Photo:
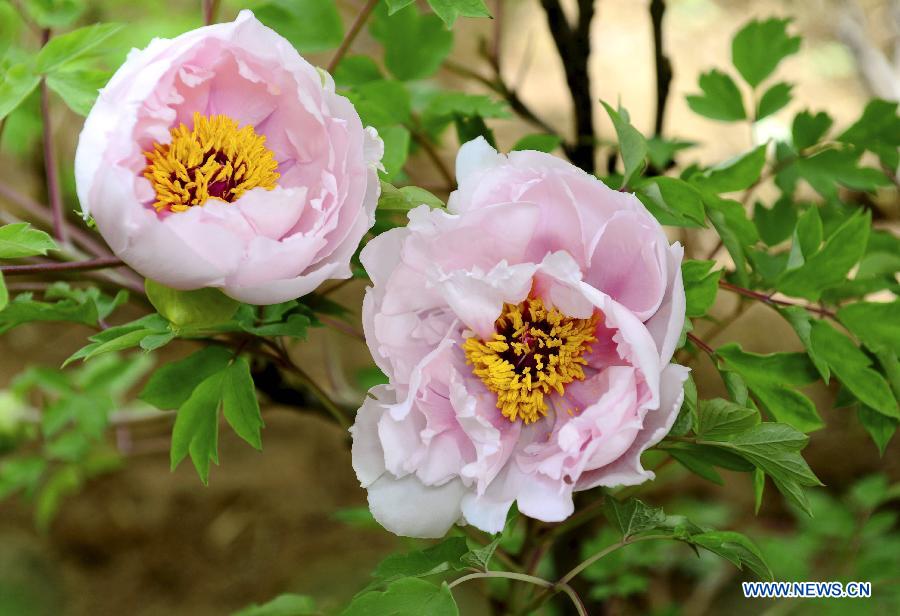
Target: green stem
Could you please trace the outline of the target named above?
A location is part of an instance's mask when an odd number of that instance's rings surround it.
[[[494,571],[474,573],[458,578],[449,584],[449,588],[451,589],[465,582],[477,579],[498,578],[502,578],[525,582],[541,587],[548,591],[563,592],[567,594],[572,601],[579,616],[588,616],[588,613],[582,601],[575,591],[567,583],[553,583],[539,577],[518,573]]]

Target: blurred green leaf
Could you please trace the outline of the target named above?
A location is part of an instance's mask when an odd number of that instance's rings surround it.
[[[9,48],[16,42],[21,25],[21,19],[17,10],[6,0],[0,0],[0,60],[2,60]]]
[[[397,188],[385,181],[381,185],[382,189],[377,208],[383,210],[408,211],[422,205],[426,205],[431,208],[440,208],[444,207],[444,203],[438,198],[428,191],[419,187],[409,186]]]
[[[701,194],[695,187],[681,179],[667,176],[658,176],[643,182],[636,193],[638,197],[647,208],[661,224],[667,225],[691,227],[701,227],[705,226],[706,215]]]
[[[440,18],[432,14],[421,14],[415,5],[407,6],[389,16],[387,9],[380,5],[375,11],[370,27],[373,36],[383,45],[385,52],[385,63],[389,71],[400,80],[422,79],[433,75],[450,52],[453,45],[453,34],[445,28]]]
[[[402,554],[393,554],[384,559],[376,568],[372,575],[379,583],[388,582],[403,578],[424,577],[452,570],[458,571],[464,568],[461,558],[469,552],[465,537],[450,537],[437,544],[422,550],[413,551]]]
[[[784,82],[779,82],[768,88],[759,101],[756,112],[756,119],[759,120],[775,113],[789,104],[792,98],[792,85]]]
[[[747,153],[711,168],[705,177],[696,179],[702,184],[704,189],[719,193],[733,192],[747,189],[759,180],[766,158],[766,145],[764,144]]]
[[[45,46],[41,49],[36,58],[36,69],[38,73],[49,74],[61,69],[64,65],[73,61],[88,53],[102,48],[109,38],[121,30],[122,26],[118,24],[94,24],[51,38]]]
[[[695,142],[673,139],[666,139],[655,135],[647,139],[648,155],[651,165],[658,170],[664,170],[674,160],[674,156],[678,151],[696,146]]]
[[[797,209],[790,198],[784,196],[775,202],[772,208],[767,208],[760,202],[756,202],[753,212],[753,221],[757,228],[760,238],[769,246],[774,246],[790,237],[797,220]]]
[[[900,161],[898,150],[900,146],[900,117],[897,112],[898,105],[897,101],[888,101],[876,98],[868,102],[859,120],[852,125],[839,136],[838,140],[855,145],[860,148],[869,150],[878,155],[883,165],[891,169],[896,169]]]
[[[33,92],[40,82],[40,77],[34,73],[30,65],[26,63],[11,65],[0,77],[0,121],[5,118],[23,103],[28,96]]]
[[[301,53],[311,53],[324,51],[338,47],[343,39],[344,33],[342,20],[334,0],[270,0],[254,8],[254,15],[262,22],[283,36]]]
[[[714,69],[706,73],[701,74],[698,84],[703,94],[687,96],[687,101],[690,108],[696,113],[715,120],[728,121],[738,121],[746,118],[741,94],[731,77],[725,73],[716,69]]]
[[[341,59],[334,73],[334,78],[337,85],[341,87],[352,87],[375,81],[380,81],[385,78],[378,66],[371,57],[362,55],[348,55]]]
[[[57,28],[69,26],[84,12],[86,7],[84,0],[24,0],[23,6],[28,15],[40,26],[44,28]]]
[[[832,124],[832,119],[826,112],[819,112],[815,114],[805,110],[796,115],[793,121],[792,128],[792,138],[794,146],[797,150],[803,150],[816,144],[828,131]]]
[[[519,139],[510,150],[515,151],[531,150],[549,153],[559,147],[562,141],[560,137],[556,135],[546,134],[534,134],[527,135]]]
[[[895,300],[888,302],[859,302],[845,305],[837,311],[838,320],[869,348],[874,351],[883,350],[900,349],[900,300]]]
[[[896,431],[900,420],[895,419],[885,415],[861,404],[856,412],[861,425],[866,429],[878,449],[880,455],[883,456],[886,448]]]
[[[314,616],[322,613],[315,606],[313,599],[305,595],[289,594],[283,594],[261,605],[254,604],[234,613],[233,616]]]
[[[232,356],[230,351],[220,346],[210,345],[181,360],[169,362],[155,370],[138,397],[142,400],[162,410],[175,410],[187,401],[194,389],[203,381],[212,375],[221,372],[228,364]]]
[[[407,160],[409,153],[411,138],[409,130],[403,126],[396,125],[381,128],[378,132],[384,143],[384,154],[381,161],[385,171],[379,174],[383,179],[391,180],[397,176],[401,171]]]
[[[790,19],[769,18],[765,20],[753,20],[746,24],[735,36],[732,42],[732,62],[747,83],[754,88],[770,75],[784,58],[797,52],[800,48],[801,37],[788,35],[787,30]]]
[[[433,11],[441,18],[448,28],[452,27],[457,17],[490,17],[490,13],[485,5],[484,0],[427,0]]]
[[[46,255],[49,250],[58,250],[57,245],[47,233],[33,228],[26,222],[5,225],[0,228],[0,258],[7,259],[14,259],[38,255]]]
[[[45,299],[58,301],[35,301],[31,293],[20,293],[0,314],[0,334],[26,322],[41,321],[67,321],[97,327],[99,320],[104,319],[118,306],[125,302],[128,295],[126,291],[121,291],[114,297],[104,295],[97,288],[73,289],[64,283],[56,283],[43,294]]]
[[[799,159],[795,165],[800,175],[821,195],[827,199],[837,198],[837,184],[856,190],[870,192],[881,186],[886,186],[890,184],[890,180],[879,170],[872,168],[859,166],[859,161],[862,151],[851,149],[828,149],[806,158]]]
[[[86,117],[95,103],[99,90],[109,81],[110,73],[103,71],[85,70],[83,71],[58,71],[47,77],[47,85],[62,98],[67,105],[76,113]]]

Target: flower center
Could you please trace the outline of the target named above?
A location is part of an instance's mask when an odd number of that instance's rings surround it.
[[[147,164],[143,174],[151,183],[156,193],[156,200],[153,204],[157,211],[183,212],[193,206],[202,205],[210,198],[232,202],[251,189],[259,187],[271,190],[280,176],[277,172],[277,163],[272,152],[265,145],[266,136],[257,134],[252,126],[239,127],[236,121],[225,115],[204,116],[196,112],[193,117],[194,126],[190,131],[183,123],[171,130],[172,142],[167,144],[155,143],[152,151],[145,152]]]
[[[546,415],[547,407],[545,396],[554,391],[563,396],[565,384],[584,379],[583,367],[587,362],[583,355],[590,352],[590,343],[596,340],[594,334],[598,319],[598,312],[587,319],[570,318],[554,308],[547,309],[541,299],[527,299],[517,305],[505,304],[501,315],[495,322],[495,332],[490,340],[481,340],[474,336],[467,339],[463,346],[468,363],[473,365],[473,371],[497,397],[497,406],[511,422],[520,417],[527,425]]]

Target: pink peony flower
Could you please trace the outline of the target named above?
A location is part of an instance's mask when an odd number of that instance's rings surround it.
[[[373,128],[364,128],[350,101],[336,94],[332,78],[306,62],[287,41],[255,19],[250,11],[242,11],[235,21],[197,29],[170,40],[154,39],[146,49],[132,52],[101,93],[80,134],[75,166],[78,195],[85,215],[91,215],[113,251],[140,274],[176,289],[219,287],[232,298],[266,305],[292,299],[314,290],[323,280],[350,277],[349,261],[364,234],[372,226],[379,189],[377,172],[384,147]]]
[[[384,233],[367,244],[361,258],[373,282],[364,300],[363,317],[368,346],[391,383],[372,389],[353,426],[353,464],[376,520],[397,535],[439,538],[457,521],[491,532],[500,532],[513,501],[523,514],[548,522],[562,521],[573,512],[572,492],[600,486],[636,485],[654,477],[640,462],[641,453],[665,437],[680,410],[688,369],[670,363],[685,319],[685,298],[680,269],[683,247],[669,244],[661,227],[633,195],[617,192],[566,162],[536,151],[499,155],[481,138],[463,145],[457,157],[458,189],[450,196],[447,212],[422,206],[410,212],[408,226]]]

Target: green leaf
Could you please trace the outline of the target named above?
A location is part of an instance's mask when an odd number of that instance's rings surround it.
[[[900,420],[900,410],[888,384],[884,377],[870,367],[871,361],[849,338],[824,321],[816,321],[812,323],[811,344],[816,351],[829,365],[834,373],[849,390],[864,404],[885,415]]]
[[[820,248],[823,238],[823,227],[818,207],[812,206],[798,218],[792,237],[792,245],[787,264],[787,269],[792,270],[802,266],[808,258],[815,254]]]
[[[725,362],[728,369],[739,374],[763,406],[777,420],[791,425],[804,432],[809,432],[820,428],[824,425],[811,400],[794,388],[818,381],[819,374],[805,353],[775,353],[766,355],[744,352],[738,344],[728,344],[718,349],[717,353]]]
[[[531,134],[520,138],[511,149],[511,151],[525,151],[529,150],[550,153],[559,147],[562,141],[560,137],[556,135],[546,134]]]
[[[24,7],[29,16],[40,26],[44,28],[56,28],[70,26],[85,10],[84,0],[25,0]]]
[[[847,149],[828,149],[809,157],[799,159],[795,164],[798,173],[821,195],[827,199],[833,199],[838,196],[836,183],[855,190],[870,192],[881,186],[889,185],[890,181],[881,170],[859,166],[859,160],[863,151],[849,148]]]
[[[748,219],[742,203],[728,199],[723,199],[710,192],[704,192],[703,196],[706,207],[707,215],[718,233],[735,264],[735,275],[739,284],[746,285],[749,281],[749,277],[746,264],[747,260],[747,249],[758,241],[758,235],[755,225]]]
[[[718,283],[723,270],[712,270],[715,261],[686,260],[682,264],[682,275],[686,297],[686,316],[691,317],[699,317],[705,315],[715,302],[718,289]]]
[[[352,87],[375,81],[379,81],[384,80],[384,76],[376,63],[371,57],[363,55],[348,55],[343,58],[338,65],[334,73],[334,78],[337,85],[341,87]]]
[[[308,333],[308,329],[312,323],[311,318],[303,314],[289,314],[285,320],[280,322],[266,323],[257,326],[241,324],[243,330],[259,336],[275,337],[276,336],[287,336],[302,339],[306,339]]]
[[[181,407],[188,399],[198,385],[212,375],[221,372],[232,358],[232,352],[221,346],[210,345],[181,360],[166,363],[155,371],[138,397],[142,400],[162,410],[172,410]]]
[[[58,250],[57,246],[47,233],[33,228],[26,222],[5,225],[0,228],[0,258],[7,259],[14,259],[38,255],[46,255],[49,250]]]
[[[312,616],[320,614],[320,611],[316,609],[313,599],[305,595],[289,594],[283,594],[262,605],[254,604],[234,613],[233,616]]]
[[[699,84],[702,94],[687,96],[687,101],[690,108],[696,113],[715,120],[728,121],[738,121],[746,118],[741,94],[731,77],[723,72],[715,69],[700,75]]]
[[[402,126],[396,125],[395,126],[383,127],[379,129],[379,135],[382,139],[384,143],[384,154],[381,161],[385,171],[378,175],[385,179],[390,180],[397,176],[401,171],[407,160],[410,146],[410,134],[409,130]]]
[[[195,388],[190,396],[178,410],[172,434],[170,458],[173,471],[185,457],[189,455],[203,483],[208,485],[210,460],[218,464],[217,444],[218,440],[218,410],[221,399],[224,371],[219,371],[206,378]]]
[[[790,237],[797,220],[797,211],[793,202],[789,197],[781,197],[771,209],[767,208],[760,202],[756,202],[753,213],[753,220],[757,228],[760,238],[769,246],[775,246]]]
[[[811,335],[813,319],[808,311],[799,306],[790,306],[777,309],[791,325],[804,346],[813,364],[816,368],[825,383],[829,383],[831,374],[827,360],[822,356],[817,347],[813,346],[811,339]]]
[[[792,138],[795,148],[799,151],[810,147],[818,143],[820,139],[825,136],[832,124],[832,119],[826,112],[819,112],[814,115],[808,111],[802,111],[795,116],[792,126]]]
[[[759,420],[759,416],[756,410],[719,398],[709,400],[700,401],[696,431],[698,438],[705,439],[717,439],[738,433],[753,427]]]
[[[673,160],[675,155],[678,151],[696,146],[695,142],[673,139],[667,139],[654,135],[647,139],[648,154],[651,165],[658,170],[665,170]]]
[[[377,206],[379,210],[397,211],[407,211],[423,205],[433,208],[443,208],[444,204],[440,199],[424,189],[412,186],[397,188],[386,182],[381,182],[381,194]]]
[[[389,16],[387,10],[380,5],[375,11],[370,27],[373,37],[383,45],[385,52],[384,60],[389,71],[400,80],[424,79],[434,74],[453,47],[453,34],[445,28],[440,18],[433,14],[422,15],[415,5],[408,6]]]
[[[67,64],[90,52],[97,52],[111,37],[122,29],[122,25],[106,23],[87,26],[53,38],[41,49],[36,58],[36,69],[38,73],[46,74],[55,72]]]
[[[422,112],[421,122],[431,136],[436,137],[458,118],[507,118],[511,116],[506,103],[494,99],[489,96],[470,94],[464,92],[448,91],[439,90],[434,92],[428,97],[426,106]]]
[[[797,36],[788,36],[787,29],[790,19],[769,18],[765,20],[754,20],[745,25],[735,36],[732,42],[732,62],[747,83],[754,88],[770,75],[784,58],[797,52],[800,48],[801,38]]]
[[[147,278],[145,285],[148,299],[158,312],[176,327],[181,328],[189,326],[199,328],[217,325],[229,321],[241,304],[213,287],[187,291],[172,289]]]
[[[448,28],[452,27],[457,17],[490,17],[490,13],[484,3],[484,0],[427,0],[433,11],[441,18]]]
[[[873,152],[878,155],[883,165],[891,169],[896,169],[900,161],[898,150],[900,146],[900,117],[897,112],[898,105],[897,101],[888,101],[880,99],[873,99],[867,105],[860,119],[839,136],[839,140]]]
[[[14,111],[31,94],[41,81],[40,76],[36,75],[28,63],[20,63],[9,67],[0,77],[0,121]]]
[[[484,546],[472,550],[468,552],[461,557],[461,562],[466,565],[482,570],[487,571],[491,560],[502,539],[502,535],[498,534],[491,542]]]
[[[0,0],[0,60],[2,60],[13,43],[17,41],[22,22],[16,9],[7,0]]]
[[[342,616],[419,616],[458,616],[459,611],[452,594],[446,583],[438,586],[418,578],[399,579],[389,584],[384,591],[368,591],[356,596],[348,607],[342,612]]]
[[[784,82],[779,82],[768,88],[759,101],[756,112],[756,119],[759,120],[775,113],[785,107],[792,100],[792,85]]]
[[[758,515],[762,502],[765,486],[765,473],[758,468],[755,469],[753,474],[754,492],[754,514]]]
[[[640,500],[632,499],[622,502],[610,496],[605,499],[603,504],[606,517],[621,533],[624,540],[639,533],[656,528],[665,521],[665,515],[662,508],[648,506]]]
[[[688,450],[670,449],[669,454],[678,462],[686,468],[697,475],[717,485],[724,485],[724,481],[713,465],[703,458]]]
[[[864,405],[860,405],[857,412],[858,418],[861,424],[869,434],[877,447],[881,456],[883,456],[886,448],[896,431],[899,421],[884,415]]]
[[[379,80],[358,85],[348,92],[347,96],[356,107],[364,123],[372,125],[378,128],[410,122],[411,116],[411,105],[409,91],[403,83],[391,80]]]
[[[8,292],[2,272],[0,272],[0,311],[4,310],[8,304],[9,300],[9,296]]]
[[[857,302],[843,306],[837,312],[837,316],[841,323],[845,326],[869,348],[874,351],[900,349],[900,299],[889,302]]]
[[[380,582],[387,582],[403,578],[424,577],[452,570],[457,571],[463,569],[462,557],[469,552],[465,537],[450,537],[437,544],[422,550],[413,551],[402,554],[393,554],[384,559],[376,568],[372,575]]]
[[[719,193],[733,192],[747,189],[759,180],[766,158],[766,145],[764,144],[747,153],[712,168],[705,177],[698,179],[704,189]]]
[[[642,184],[636,195],[661,224],[666,225],[693,227],[701,227],[705,226],[706,215],[701,194],[697,189],[690,184],[680,179],[666,176],[657,176]]]
[[[871,216],[870,212],[861,212],[848,218],[826,241],[820,250],[805,260],[804,264],[799,268],[786,271],[777,281],[776,288],[787,295],[806,298],[811,301],[818,301],[823,291],[843,282],[854,265],[858,263],[865,251],[870,229]]]
[[[731,562],[741,570],[745,566],[761,579],[766,580],[773,580],[774,576],[758,547],[743,534],[732,531],[709,531],[704,533],[691,535],[690,542],[706,549],[722,557]]]
[[[630,186],[632,180],[645,168],[648,149],[644,136],[635,128],[631,124],[621,108],[617,111],[605,102],[601,101],[614,126],[617,135],[619,152],[622,158],[624,169],[622,187]]]
[[[127,292],[121,291],[113,298],[103,295],[97,288],[79,289],[71,289],[64,283],[56,283],[47,290],[44,295],[46,299],[59,299],[54,302],[33,301],[31,293],[24,293],[17,296],[0,315],[0,334],[26,322],[41,321],[66,321],[96,326],[100,319],[104,319],[118,306],[125,302],[128,296]]]
[[[95,103],[99,90],[109,81],[110,73],[103,71],[80,70],[78,71],[56,71],[47,78],[47,85],[62,98],[67,105],[76,113],[86,117]]]
[[[254,15],[262,22],[286,38],[300,53],[311,53],[324,51],[338,47],[343,39],[344,33],[341,17],[333,0],[271,0],[254,8]]]
[[[262,450],[261,436],[260,431],[264,426],[249,365],[246,359],[239,357],[225,370],[222,385],[222,402],[223,414],[227,422],[238,435],[252,446],[258,450]]]

